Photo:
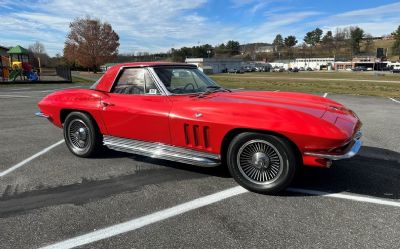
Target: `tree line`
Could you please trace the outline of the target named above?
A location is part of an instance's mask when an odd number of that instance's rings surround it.
[[[272,43],[273,49],[273,53],[256,53],[252,50],[253,55],[251,57],[249,54],[238,41],[231,40],[214,46],[209,44],[200,45],[189,47],[184,47],[177,49],[173,48],[167,52],[153,54],[144,52],[119,54],[118,49],[120,44],[118,35],[109,23],[102,22],[98,19],[87,17],[74,19],[70,24],[70,30],[67,36],[64,44],[63,55],[56,55],[56,57],[49,58],[42,43],[37,42],[28,48],[35,57],[40,58],[42,66],[45,65],[63,64],[74,68],[83,69],[83,68],[92,70],[96,72],[102,64],[109,62],[144,61],[167,60],[181,62],[190,57],[204,58],[221,57],[239,57],[250,60],[255,60],[266,59],[270,61],[277,59],[291,59],[297,57],[314,57],[322,55],[332,57],[345,57],[350,58],[363,52],[372,51],[373,43],[373,37],[369,34],[359,27],[354,27],[338,28],[333,31],[329,30],[324,33],[319,27],[306,33],[301,43],[295,35],[289,35],[285,38],[280,34],[276,35]],[[400,55],[400,26],[391,34],[395,40],[392,47],[392,55]]]

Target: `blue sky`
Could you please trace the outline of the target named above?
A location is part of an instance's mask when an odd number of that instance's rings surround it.
[[[320,26],[324,31],[357,24],[367,32],[375,36],[388,34],[395,30],[400,24],[400,1],[380,0],[357,1],[327,0],[224,0],[144,0],[98,0],[94,1],[68,0],[0,0],[0,45],[13,46],[18,44],[27,47],[36,41],[42,42],[50,55],[61,53],[69,27],[69,23],[75,18],[89,15],[110,23],[119,35],[121,45],[119,50],[123,53],[142,52],[162,52],[174,47],[190,46],[208,43],[214,45],[233,39],[241,43],[256,42],[271,42],[278,32],[284,36],[295,35],[302,43],[305,32]]]

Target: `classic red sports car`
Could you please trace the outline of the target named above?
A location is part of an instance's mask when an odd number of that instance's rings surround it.
[[[119,64],[111,68],[89,89],[74,89],[58,91],[47,96],[38,104],[41,111],[37,115],[48,119],[57,126],[64,129],[65,142],[72,153],[81,157],[90,157],[101,151],[105,147],[119,151],[202,166],[226,165],[234,179],[241,185],[250,190],[263,193],[274,193],[286,188],[302,165],[321,167],[330,167],[332,160],[349,158],[355,155],[361,147],[361,122],[353,111],[330,99],[308,94],[284,92],[232,90],[223,88],[202,73],[196,66],[185,64],[155,62]]]

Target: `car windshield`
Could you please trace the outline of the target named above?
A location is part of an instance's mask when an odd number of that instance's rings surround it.
[[[209,89],[223,89],[219,86],[202,72],[196,68],[174,67],[155,67],[154,70],[159,78],[165,86],[168,91],[173,94],[182,94],[201,93],[209,91]]]

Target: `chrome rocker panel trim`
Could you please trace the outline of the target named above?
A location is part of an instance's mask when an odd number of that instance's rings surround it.
[[[220,165],[220,156],[216,154],[210,153],[201,152],[189,149],[182,148],[155,142],[148,142],[116,137],[105,135],[103,138],[103,144],[109,148],[113,150],[146,156],[153,158],[161,159],[180,162],[184,163],[191,164],[198,166],[209,167],[214,167]]]
[[[312,156],[322,158],[333,160],[337,160],[346,159],[350,158],[356,155],[359,151],[362,145],[362,141],[360,139],[362,136],[362,132],[358,131],[355,135],[352,142],[350,143],[348,147],[344,152],[343,154],[323,153],[319,153],[307,152],[303,153],[308,156]]]
[[[41,112],[37,112],[36,111],[35,116],[44,118],[49,119],[50,117],[50,116],[45,114]]]

